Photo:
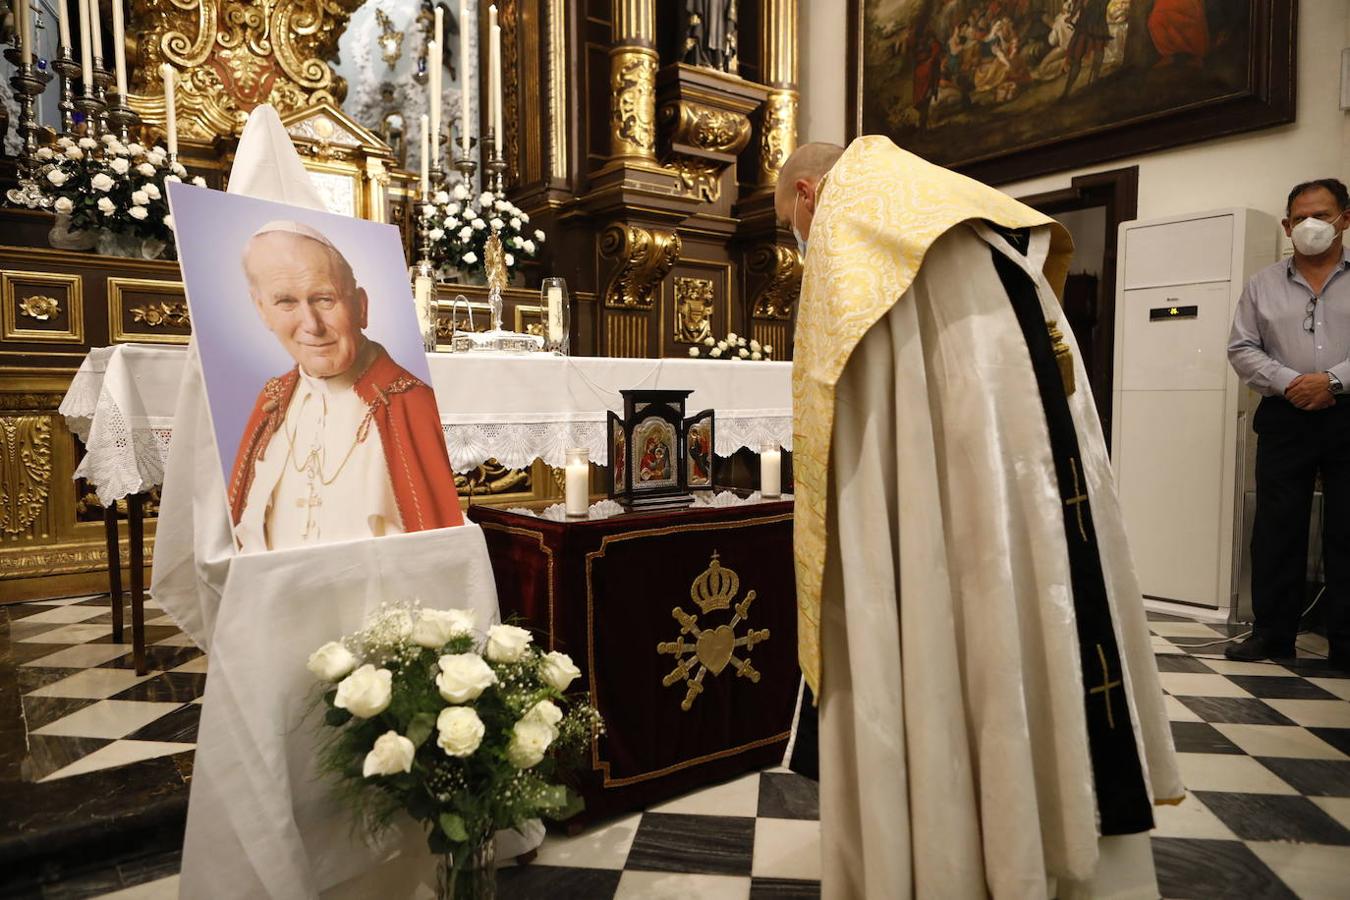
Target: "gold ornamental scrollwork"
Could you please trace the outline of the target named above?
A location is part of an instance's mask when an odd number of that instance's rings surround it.
[[[802,272],[802,261],[799,253],[793,248],[776,244],[767,244],[756,248],[747,259],[748,268],[752,274],[764,277],[764,281],[753,297],[751,305],[752,317],[762,319],[789,319],[800,293]]]
[[[601,233],[600,252],[604,257],[619,260],[618,265],[604,292],[605,304],[610,307],[650,309],[654,303],[659,285],[679,258],[683,246],[678,233],[616,223]]]
[[[361,0],[145,0],[136,7],[136,23],[142,36],[136,43],[136,63],[132,105],[148,123],[165,121],[159,65],[166,62],[179,71],[176,103],[180,135],[205,142],[238,130],[254,107],[269,102],[283,115],[325,100],[340,103],[346,93],[346,84],[331,68],[338,40]]]
[[[674,280],[675,298],[675,340],[684,343],[700,343],[711,335],[711,318],[714,306],[714,282],[710,279],[677,276]]]
[[[715,678],[730,664],[736,671],[736,675],[757,684],[762,676],[750,661],[750,653],[756,645],[770,639],[770,630],[747,628],[744,634],[737,634],[737,626],[749,619],[751,605],[756,598],[756,591],[749,590],[740,602],[732,604],[741,585],[736,571],[721,566],[718,552],[714,550],[710,566],[690,585],[690,598],[699,608],[699,614],[692,614],[677,606],[672,611],[672,616],[680,624],[680,632],[674,641],[657,643],[657,654],[675,656],[675,667],[661,682],[666,688],[682,682],[686,685],[686,694],[680,705],[683,711],[689,711],[697,698],[705,689],[704,682],[709,672]],[[714,626],[707,621],[710,614],[730,609],[734,612],[729,622]],[[743,649],[744,659],[737,655],[737,649]],[[704,624],[699,624],[699,615],[704,616]]]
[[[630,157],[644,159],[654,159],[655,143],[655,85],[657,62],[655,51],[643,47],[621,46],[611,51],[611,122],[612,156],[616,158]]]
[[[189,309],[186,302],[176,301],[144,304],[130,307],[129,312],[133,322],[141,323],[151,328],[168,327],[191,328]]]
[[[712,107],[687,101],[682,101],[663,105],[661,112],[661,121],[671,129],[671,143],[676,144],[685,144],[706,152],[735,155],[745,148],[751,138],[751,124],[748,116],[737,112]]]
[[[796,130],[798,99],[796,91],[788,89],[771,91],[764,108],[760,152],[760,185],[776,185],[778,173],[786,159],[796,148]]]
[[[40,321],[48,321],[59,316],[61,308],[60,302],[57,298],[45,295],[31,295],[18,300],[17,309],[21,316]]]
[[[724,167],[706,161],[683,157],[677,157],[668,165],[668,169],[674,172],[678,179],[678,187],[681,192],[704,202],[716,203],[721,198],[721,173]]]
[[[51,455],[52,431],[50,416],[0,416],[0,538],[13,539],[27,535],[41,515],[47,500],[53,471]]]

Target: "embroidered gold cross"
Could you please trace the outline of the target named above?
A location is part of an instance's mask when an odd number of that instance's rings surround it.
[[[1090,689],[1089,694],[1103,694],[1106,706],[1108,726],[1111,730],[1115,728],[1110,692],[1112,688],[1122,687],[1122,681],[1118,680],[1112,681],[1109,677],[1109,669],[1102,645],[1097,643],[1096,648],[1102,670],[1103,683]]]
[[[306,522],[303,537],[308,538],[312,536],[317,536],[318,525],[315,519],[315,509],[323,504],[322,498],[317,491],[315,484],[312,480],[308,486],[308,496],[304,498],[297,498],[294,503],[297,507],[306,509]]]
[[[1074,362],[1072,352],[1065,341],[1063,334],[1057,326],[1057,320],[1047,320],[1046,325],[1051,339],[1053,351],[1059,371],[1066,396],[1074,393],[1076,388],[1074,372]]]
[[[1076,460],[1071,458],[1070,462],[1074,485],[1075,496],[1064,501],[1065,505],[1071,507],[1076,514],[1078,528],[1083,541],[1088,542],[1083,516],[1082,505],[1089,499],[1085,492],[1080,488]]]

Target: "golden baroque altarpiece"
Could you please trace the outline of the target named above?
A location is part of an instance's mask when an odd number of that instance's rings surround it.
[[[734,330],[789,352],[802,264],[789,236],[775,221],[772,199],[778,168],[797,143],[797,0],[739,0],[733,63],[722,69],[689,65],[681,4],[649,0],[497,0],[503,35],[506,179],[510,196],[549,235],[541,256],[506,293],[508,323],[521,332],[540,329],[539,277],[561,275],[571,288],[573,354],[643,357],[685,356],[692,341]],[[56,408],[88,349],[122,341],[185,343],[191,330],[176,263],[113,258],[48,248],[49,213],[0,208],[0,324],[0,595],[19,598],[102,588],[102,512],[88,485],[71,480],[82,450]],[[341,107],[349,86],[333,70],[338,41],[361,0],[129,0],[127,38],[132,104],[151,133],[165,120],[160,64],[178,69],[177,105],[181,161],[215,187],[224,187],[240,129],[250,110],[264,102],[275,105],[332,208],[401,226],[411,248],[415,175],[399,169],[376,124],[358,122]],[[557,482],[538,462],[533,470],[515,471],[491,464],[459,477],[462,494],[506,503],[561,495]],[[439,333],[447,339],[453,326],[449,299],[467,294],[477,328],[486,327],[486,290],[469,284],[439,287]],[[14,160],[0,157],[0,189],[14,181]],[[488,45],[485,14],[477,23],[483,56]]]

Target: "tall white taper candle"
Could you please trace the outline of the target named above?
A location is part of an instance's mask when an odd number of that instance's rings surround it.
[[[90,27],[92,39],[92,53],[95,58],[104,59],[103,54],[101,27],[101,12],[98,0],[89,0]]]
[[[429,163],[430,159],[429,138],[429,120],[427,114],[421,114],[421,176],[420,185],[423,198],[428,197],[429,187]]]
[[[175,103],[176,89],[175,81],[176,71],[170,63],[165,63],[160,66],[164,84],[166,115],[166,125],[168,153],[175,158],[178,152],[176,118],[176,107]],[[90,0],[91,4],[96,0]]]
[[[72,48],[70,27],[68,10],[66,2],[58,2],[58,16],[59,38],[60,46],[66,48]]]
[[[126,105],[127,89],[125,50],[125,30],[123,0],[112,0],[115,69],[117,92],[122,104]]]
[[[93,95],[92,41],[90,31],[89,7],[92,0],[79,0],[81,48],[81,66],[82,88],[84,96],[88,97]]]
[[[431,95],[429,99],[430,117],[430,148],[433,159],[439,160],[440,145],[439,141],[442,105],[442,54],[440,41],[434,40],[428,43],[428,63],[430,68],[428,85]]]
[[[470,113],[469,54],[470,50],[467,0],[460,0],[459,9],[460,56],[458,68],[460,76],[461,145],[464,156],[468,156],[471,147],[470,140]]]
[[[14,16],[13,21],[16,39],[20,54],[21,64],[31,66],[33,53],[32,51],[33,39],[32,27],[30,23],[31,12],[28,6],[28,0],[16,0],[12,5],[14,9]]]

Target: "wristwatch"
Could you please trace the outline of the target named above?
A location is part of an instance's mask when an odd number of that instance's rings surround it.
[[[1328,389],[1331,394],[1335,395],[1339,395],[1343,394],[1345,390],[1344,386],[1338,377],[1329,371],[1325,373],[1328,377],[1329,381]]]

